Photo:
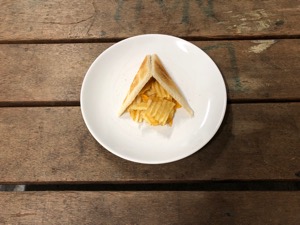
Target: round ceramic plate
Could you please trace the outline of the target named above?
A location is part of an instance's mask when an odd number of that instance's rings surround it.
[[[167,35],[149,34],[132,37],[119,42],[110,47],[97,57],[86,73],[82,86],[80,99],[81,103],[81,109],[85,123],[93,136],[101,145],[114,154],[125,159],[136,162],[150,164],[166,163],[178,160],[193,154],[204,146],[214,135],[222,122],[226,108],[227,101],[226,90],[223,78],[219,70],[211,58],[198,47],[182,39]],[[146,55],[157,53],[167,71],[175,82],[194,111],[193,118],[183,108],[177,109],[172,126],[150,126],[146,123],[140,124],[133,122],[126,112],[119,118],[117,114],[128,91],[132,81]]]

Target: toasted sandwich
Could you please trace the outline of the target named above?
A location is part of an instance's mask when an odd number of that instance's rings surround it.
[[[118,114],[120,116],[127,110],[136,122],[141,122],[144,120],[152,125],[159,125],[172,124],[174,114],[176,109],[182,106],[189,114],[191,116],[193,116],[193,111],[168,73],[157,55],[153,54],[154,55],[147,55],[144,59],[135,77],[134,78],[127,95],[123,102]]]

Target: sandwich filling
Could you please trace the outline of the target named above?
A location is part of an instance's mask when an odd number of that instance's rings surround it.
[[[151,125],[155,126],[160,125],[165,125],[167,124],[171,126],[173,122],[173,119],[176,109],[182,106],[152,77],[139,93],[135,99],[129,106],[127,110],[134,121],[140,123],[144,121]]]

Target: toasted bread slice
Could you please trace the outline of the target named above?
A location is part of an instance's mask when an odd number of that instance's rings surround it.
[[[131,85],[127,95],[123,102],[123,103],[118,113],[119,116],[121,116],[127,108],[134,100],[138,94],[150,79],[152,77],[151,72],[151,68],[150,61],[151,63],[150,55],[147,55],[144,59]]]
[[[121,116],[127,108],[134,100],[139,93],[147,83],[152,77],[179,103],[192,117],[193,115],[193,111],[183,96],[179,89],[169,75],[156,54],[151,55],[147,55],[141,65],[131,85],[127,95],[123,102],[123,103],[119,111],[118,115]]]
[[[151,57],[151,67],[152,65],[151,71],[152,75],[158,82],[175,100],[192,116],[193,116],[193,111],[186,100],[185,99],[179,89],[171,78],[162,64],[162,63],[159,58],[155,53]]]

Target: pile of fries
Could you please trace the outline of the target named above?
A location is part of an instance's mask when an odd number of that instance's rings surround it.
[[[178,102],[169,95],[169,94],[155,79],[151,78],[151,80],[146,84],[142,90],[131,104],[126,110],[130,113],[131,118],[136,122],[142,123],[141,122],[145,121],[149,124],[154,126],[161,125],[165,125],[167,124],[171,126],[173,122],[173,119],[176,109],[181,107],[181,105],[177,103]]]

